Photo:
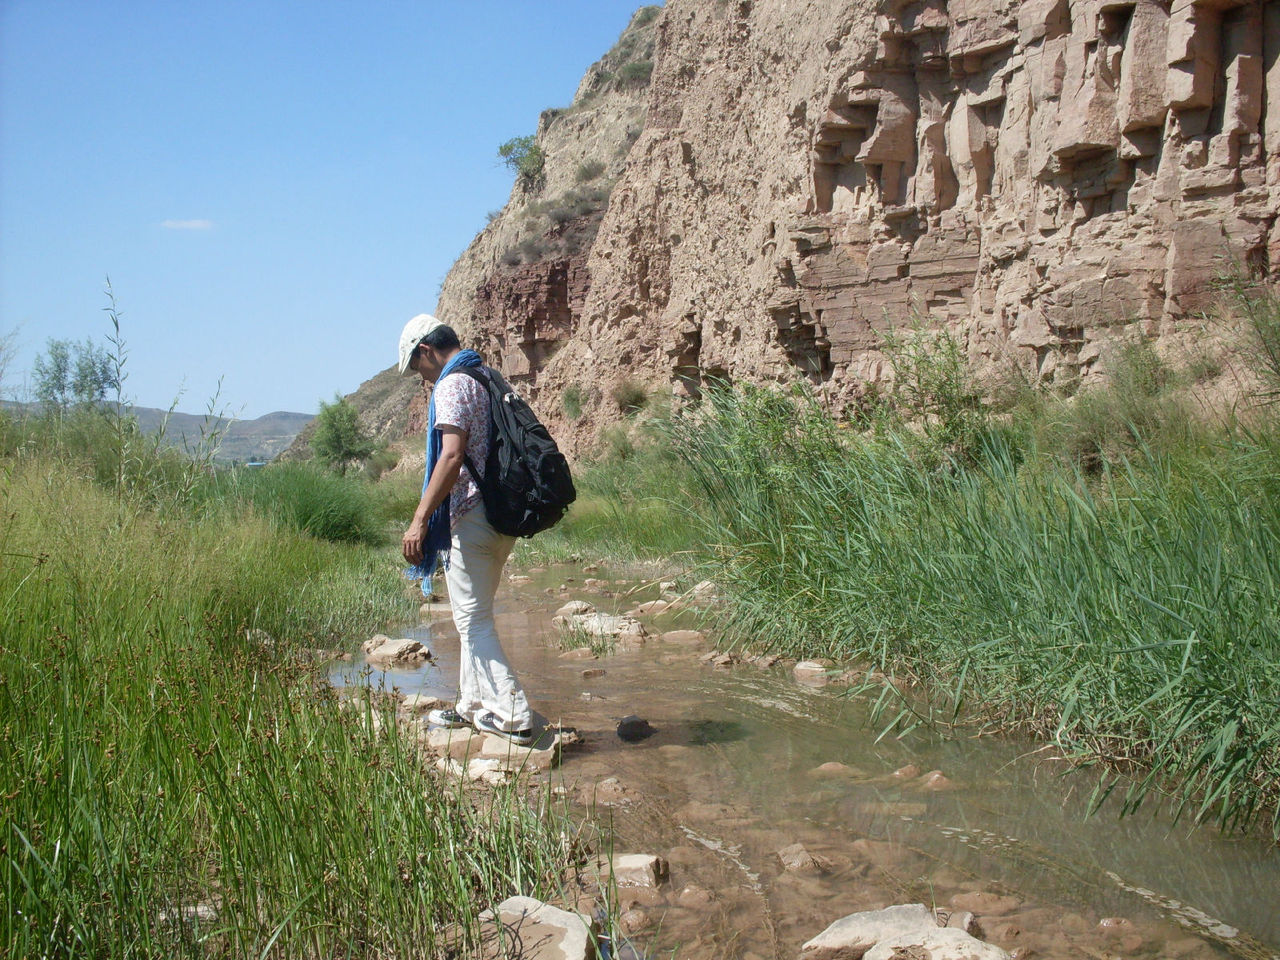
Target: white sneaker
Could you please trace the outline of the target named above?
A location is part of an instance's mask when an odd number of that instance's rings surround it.
[[[452,708],[432,709],[427,715],[428,721],[436,726],[450,728],[463,728],[472,726],[471,722]]]
[[[531,744],[534,739],[532,728],[515,731],[502,730],[498,725],[498,718],[490,712],[484,712],[474,718],[473,725],[477,730],[497,735],[517,745],[526,746]]]

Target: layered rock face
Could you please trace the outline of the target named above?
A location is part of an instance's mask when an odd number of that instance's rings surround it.
[[[453,325],[534,402],[543,391],[540,375],[555,355],[577,338],[591,276],[586,263],[612,190],[624,171],[629,151],[644,126],[649,97],[648,88],[660,8],[639,9],[613,49],[588,69],[568,109],[544,111],[539,121],[536,144],[546,159],[540,176],[517,179],[509,203],[454,264],[443,285],[435,315]],[[557,410],[557,394],[538,406]]]
[[[472,313],[498,360],[541,393],[554,396],[575,383],[600,399],[594,415],[570,427],[581,440],[614,415],[607,388],[625,373],[678,395],[696,395],[709,378],[785,379],[805,375],[839,408],[891,374],[880,349],[882,329],[920,317],[953,329],[978,366],[1013,360],[1039,381],[1071,382],[1105,368],[1109,345],[1138,333],[1167,338],[1212,301],[1211,280],[1234,265],[1268,270],[1280,265],[1280,239],[1273,229],[1280,200],[1280,2],[1163,3],[1153,0],[970,0],[949,3],[669,0],[661,20],[647,117],[585,263],[574,263],[572,292],[529,275],[513,279],[497,271],[478,285]],[[553,298],[535,307],[540,284]]]
[[[838,413],[893,376],[882,350],[884,329],[920,320],[952,330],[979,370],[1014,363],[1033,381],[1070,386],[1104,372],[1114,344],[1141,335],[1174,344],[1212,303],[1214,275],[1236,269],[1273,272],[1280,264],[1280,0],[923,0],[670,0],[659,16],[629,30],[657,31],[650,82],[610,83],[609,57],[590,70],[570,111],[544,113],[538,134],[548,159],[542,182],[517,184],[508,207],[460,258],[445,283],[437,313],[461,329],[526,392],[571,448],[582,449],[625,412],[614,387],[628,379],[677,398],[697,396],[710,379],[810,380]],[[545,209],[578,191],[588,161],[607,170],[608,210]]]
[[[1210,306],[1215,272],[1280,265],[1273,228],[1280,194],[1279,4],[1038,0],[1020,3],[890,3],[877,9],[872,51],[814,100],[821,112],[813,126],[809,190],[802,213],[784,220],[775,263],[780,281],[768,305],[787,354],[816,378],[871,380],[879,377],[876,326],[914,311],[950,325],[967,340],[974,359],[1013,355],[1041,381],[1085,376],[1125,327],[1135,323],[1146,335],[1175,333],[1178,321]]]

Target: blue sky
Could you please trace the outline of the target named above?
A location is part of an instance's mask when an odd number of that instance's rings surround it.
[[[0,331],[16,332],[17,347],[3,385],[4,396],[22,396],[30,364],[49,338],[103,341],[110,330],[103,288],[111,277],[129,353],[126,391],[139,405],[166,407],[182,392],[177,409],[200,413],[218,388],[228,411],[248,419],[276,410],[315,412],[319,400],[350,391],[393,361],[400,327],[413,313],[434,311],[440,284],[453,261],[509,194],[513,177],[495,158],[500,142],[535,131],[540,110],[568,104],[585,69],[608,49],[641,3],[630,0],[476,0],[464,2],[229,0],[0,0]]]

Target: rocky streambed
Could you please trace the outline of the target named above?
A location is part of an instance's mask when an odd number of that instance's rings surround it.
[[[375,641],[367,653],[373,674],[358,661],[334,667],[335,684],[371,682],[399,695],[402,713],[449,774],[486,783],[523,775],[605,825],[614,847],[601,852],[597,887],[617,899],[622,937],[609,946],[611,954],[699,958],[1014,957],[1260,958],[1280,956],[1280,858],[1274,845],[1173,821],[1154,803],[1124,819],[1110,806],[1087,818],[1093,775],[1044,760],[1034,744],[938,736],[923,730],[880,740],[864,700],[848,694],[855,676],[835,665],[725,656],[686,619],[688,605],[709,600],[709,587],[651,585],[570,566],[515,575],[499,595],[499,631],[548,730],[529,750],[466,731],[430,731],[420,718],[437,699],[449,701],[456,683],[457,643],[446,604],[430,605],[397,648]],[[526,956],[555,956],[582,940],[601,893],[588,889],[578,901],[544,906],[518,897],[494,909],[509,934],[517,931]]]

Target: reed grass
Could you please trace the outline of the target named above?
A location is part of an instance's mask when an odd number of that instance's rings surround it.
[[[386,522],[372,484],[356,474],[348,476],[308,463],[285,463],[252,470],[243,469],[223,471],[210,483],[209,500],[219,504],[231,504],[233,509],[240,509],[247,504],[263,515],[291,529],[328,541],[377,545],[387,540]]]
[[[408,607],[391,552],[323,541],[245,509],[164,509],[118,492],[58,458],[34,455],[0,461],[0,900],[0,954],[16,957],[273,957],[452,956],[476,942],[478,911],[513,893],[551,897],[571,856],[572,833],[549,803],[506,788],[477,796],[439,779],[396,725],[376,699],[356,699],[357,709],[343,709],[307,650],[361,638]]]
[[[893,721],[980,719],[1045,735],[1076,757],[1127,771],[1126,809],[1156,786],[1172,789],[1184,810],[1238,827],[1264,819],[1280,837],[1276,808],[1280,750],[1280,434],[1226,434],[1192,443],[1163,443],[1133,423],[1125,445],[1087,462],[1037,447],[1035,430],[981,430],[962,457],[921,456],[921,434],[904,426],[851,437],[827,419],[810,398],[742,388],[714,392],[698,417],[672,421],[672,443],[691,472],[712,575],[728,590],[729,606],[716,614],[724,628],[786,655],[872,661],[887,673],[914,677],[918,696],[886,699]]]
[[[664,441],[648,431],[660,429],[665,417],[650,420],[639,443],[614,444],[606,456],[575,466],[574,477],[578,497],[565,518],[556,526],[532,539],[517,542],[517,558],[524,563],[562,562],[574,557],[609,563],[656,561],[672,566],[692,562],[691,552],[697,544],[695,529],[685,520],[689,505],[683,494],[685,465]]]

